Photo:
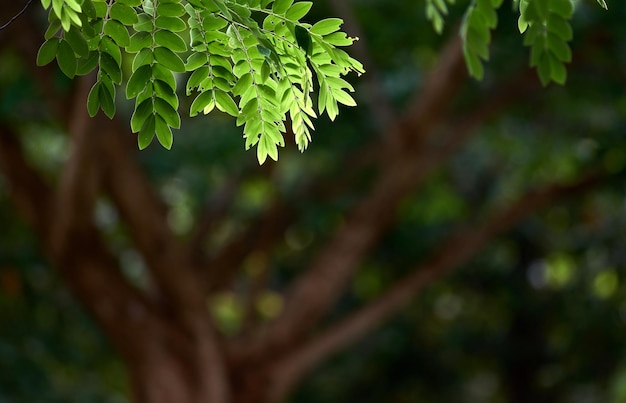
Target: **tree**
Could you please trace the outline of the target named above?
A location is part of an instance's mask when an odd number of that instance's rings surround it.
[[[20,65],[1,80],[13,102],[3,110],[0,138],[0,165],[4,180],[2,199],[10,198],[40,241],[42,253],[93,317],[126,363],[136,401],[262,402],[279,400],[288,395],[307,373],[324,360],[358,340],[406,307],[424,288],[471,261],[482,250],[537,211],[563,199],[579,195],[624,172],[618,127],[616,120],[603,121],[605,134],[580,155],[568,148],[567,132],[581,126],[601,130],[590,117],[597,111],[584,103],[581,94],[609,104],[619,97],[610,81],[590,82],[588,71],[615,74],[615,64],[604,62],[597,44],[620,35],[619,15],[593,13],[576,28],[583,40],[575,44],[570,84],[576,93],[570,94],[556,86],[541,91],[533,75],[520,68],[525,53],[502,46],[520,33],[504,31],[482,84],[467,79],[463,47],[453,28],[446,32],[444,44],[422,24],[405,23],[405,33],[379,29],[380,10],[405,16],[416,10],[405,2],[379,3],[354,10],[346,2],[332,2],[335,12],[346,20],[347,31],[361,39],[355,46],[356,57],[368,67],[362,92],[369,109],[358,109],[324,130],[337,130],[342,136],[318,136],[319,146],[296,158],[284,155],[280,164],[257,167],[218,136],[212,141],[190,136],[165,157],[155,149],[136,155],[134,141],[124,124],[99,114],[90,120],[84,107],[93,83],[89,76],[74,83],[61,80],[55,68],[34,68],[39,34],[34,13],[2,37],[3,57]],[[44,127],[69,145],[65,161],[45,160],[29,141]],[[406,71],[405,64],[414,53],[430,70],[411,63],[410,73],[419,72],[419,81],[407,91],[408,77],[401,76],[402,89],[392,92],[380,83]],[[352,279],[365,284],[372,271],[395,274],[394,280],[363,294],[348,291]],[[497,136],[501,129],[523,134],[528,147],[522,164],[508,163],[505,158],[522,154],[517,137]],[[144,264],[124,265],[122,250],[135,250]],[[187,166],[201,167],[218,179],[203,174],[175,176]],[[105,207],[119,218],[97,221],[93,212]],[[610,205],[620,199],[610,187],[604,194]],[[607,211],[591,208],[595,220],[607,220]],[[553,131],[556,145],[547,148],[547,132]],[[218,129],[222,123],[216,118],[202,124]],[[532,240],[528,257],[542,253]],[[416,31],[424,38],[420,49],[415,50]],[[199,190],[181,190],[180,181],[190,188],[195,180]],[[129,116],[132,108],[122,102],[117,106]],[[501,19],[516,21],[503,7]],[[220,157],[209,169],[203,162]],[[190,207],[186,200],[207,200]],[[193,151],[201,147],[201,153],[196,164]],[[576,107],[581,120],[570,118]],[[163,161],[178,161],[163,169]],[[437,195],[429,208],[429,194]],[[21,85],[35,79],[36,86]],[[450,9],[455,16],[465,10]]]

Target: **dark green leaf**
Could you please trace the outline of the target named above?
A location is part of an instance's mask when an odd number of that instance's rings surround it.
[[[121,47],[127,47],[130,43],[130,37],[126,28],[126,27],[119,22],[115,20],[108,20],[104,26],[104,32],[109,36]]]
[[[122,79],[122,74],[120,66],[116,63],[114,59],[107,53],[101,53],[100,58],[100,65],[102,69],[110,78],[112,82],[117,84],[121,83]]]
[[[154,99],[154,108],[159,116],[160,115],[169,126],[175,128],[180,128],[181,121],[178,113],[169,103],[162,99],[158,97]]]
[[[128,81],[126,88],[126,95],[127,99],[133,98],[137,96],[138,94],[144,90],[152,78],[152,68],[148,65],[143,65],[133,72]]]
[[[149,116],[153,114],[154,109],[153,104],[153,99],[150,97],[139,104],[135,109],[131,118],[131,129],[133,133],[139,132],[143,126],[146,120]]]
[[[67,76],[71,78],[75,77],[77,66],[77,60],[73,50],[67,41],[61,40],[58,45],[57,52],[57,61],[58,65],[63,73]]]
[[[140,150],[145,149],[152,141],[154,137],[155,133],[155,121],[156,119],[154,114],[150,114],[146,119],[138,135],[138,146]]]
[[[77,68],[76,75],[85,75],[94,70],[98,66],[99,54],[95,51],[90,51],[88,57],[84,58],[78,59],[77,64]]]
[[[155,117],[155,129],[157,137],[161,145],[168,150],[171,149],[173,142],[173,138],[172,133],[170,128],[164,120],[157,114]]]
[[[87,109],[90,116],[93,117],[97,114],[100,105],[99,100],[99,91],[100,83],[96,82],[92,87],[88,95],[87,104]]]
[[[133,70],[137,70],[140,67],[144,65],[151,65],[154,60],[154,56],[150,48],[143,48],[140,52],[136,54],[133,60],[132,67]]]
[[[300,26],[295,26],[295,35],[298,45],[304,50],[307,55],[311,54],[313,44],[312,43],[312,39],[308,31]]]
[[[98,95],[99,102],[102,109],[106,116],[112,119],[115,114],[115,101],[114,103],[115,90],[111,91],[111,88],[104,83],[106,82],[102,82],[99,88]]]
[[[51,38],[43,43],[40,48],[38,52],[36,62],[38,66],[48,65],[47,64],[54,60],[57,54],[58,46],[61,38]]]
[[[88,56],[89,50],[87,42],[78,28],[73,27],[65,34],[65,38],[72,48],[77,55],[84,57]]]

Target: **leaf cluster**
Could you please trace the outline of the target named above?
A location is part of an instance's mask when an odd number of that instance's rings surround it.
[[[573,37],[573,33],[570,21],[574,12],[574,0],[513,0],[513,6],[519,12],[518,27],[520,32],[523,36],[524,45],[530,47],[530,67],[536,67],[540,80],[544,86],[552,82],[560,84],[565,83],[567,75],[565,64],[571,62],[571,52],[569,44]],[[470,75],[481,80],[484,74],[483,61],[489,60],[489,46],[491,42],[491,31],[497,27],[498,21],[497,10],[503,5],[503,0],[472,0],[466,11],[460,33],[463,41],[463,50],[465,59]],[[607,6],[604,0],[597,1],[605,10]],[[433,0],[427,0],[427,10]],[[435,29],[439,27],[433,18]]]
[[[55,59],[63,73],[70,77],[96,71],[96,82],[90,92],[86,107],[93,117],[100,109],[109,117],[114,117],[117,88],[123,87],[126,97],[134,100],[134,111],[130,122],[132,131],[138,134],[139,149],[147,147],[155,136],[164,148],[171,148],[173,141],[172,129],[180,127],[178,83],[185,80],[186,95],[192,97],[190,115],[207,114],[216,109],[235,117],[237,125],[242,126],[247,148],[256,146],[259,163],[263,163],[267,157],[278,160],[278,146],[284,146],[283,135],[291,128],[299,149],[303,151],[311,141],[312,119],[325,112],[333,121],[339,112],[338,104],[352,106],[356,104],[350,93],[355,89],[343,78],[348,72],[364,73],[363,65],[339,48],[351,45],[355,39],[340,31],[342,19],[330,18],[311,24],[302,22],[314,3],[307,1],[277,0],[42,0],[42,5],[49,10],[49,27],[37,58],[38,65],[44,65]],[[316,88],[318,97],[311,96]]]

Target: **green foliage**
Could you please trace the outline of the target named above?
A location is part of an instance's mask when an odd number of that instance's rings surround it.
[[[524,44],[531,47],[531,66],[536,67],[542,84],[547,85],[551,80],[560,84],[565,82],[567,73],[564,63],[571,61],[571,51],[567,42],[573,38],[572,29],[568,21],[573,13],[573,3],[569,0],[552,0],[543,2],[523,0],[519,2],[520,13],[519,26],[520,32],[524,33]]]
[[[444,18],[448,13],[448,4],[454,4],[455,0],[426,0],[426,17],[431,21],[436,32],[440,34],[442,32],[444,24]]]
[[[464,55],[468,69],[471,75],[479,79],[483,79],[484,71],[481,60],[488,60],[489,56],[489,45],[491,41],[491,30],[496,28],[497,24],[497,9],[502,5],[502,0],[475,0],[468,8],[461,29],[461,36],[463,40],[463,49]]]
[[[329,17],[312,25],[300,21],[312,7],[312,2],[287,0],[127,0],[42,0],[42,6],[50,9],[49,26],[36,61],[41,66],[56,59],[62,72],[69,77],[97,71],[97,79],[88,96],[87,109],[92,117],[101,109],[109,118],[115,115],[116,89],[122,86],[128,99],[134,99],[135,107],[130,123],[132,131],[138,134],[139,149],[147,147],[155,137],[168,150],[173,144],[172,128],[179,128],[181,123],[177,85],[180,78],[187,77],[186,94],[193,97],[189,115],[207,114],[216,109],[235,117],[238,126],[242,126],[247,148],[256,146],[259,163],[263,163],[267,157],[278,160],[278,146],[284,146],[283,134],[288,130],[285,124],[289,119],[299,149],[303,151],[311,140],[312,121],[317,115],[311,94],[318,86],[317,113],[326,113],[332,121],[337,116],[339,103],[349,106],[356,104],[350,93],[355,89],[341,77],[349,72],[364,73],[363,66],[338,47],[350,46],[354,40],[339,30],[343,20]],[[124,61],[127,55],[134,55],[128,75]]]
[[[553,81],[559,84],[565,84],[567,72],[564,64],[571,61],[571,52],[568,42],[572,40],[573,35],[571,26],[569,22],[574,12],[574,0],[513,0],[514,6],[519,12],[520,16],[518,22],[519,31],[524,35],[524,45],[531,47],[530,66],[536,67],[541,82],[544,86]],[[474,77],[480,79],[485,75],[482,60],[489,60],[489,47],[491,40],[491,31],[497,27],[497,9],[502,5],[502,0],[473,0],[467,9],[461,29],[464,55],[469,72]],[[442,22],[437,19],[442,19],[439,13],[433,20],[435,28],[439,33]],[[597,0],[604,9],[608,8],[604,0]],[[427,0],[427,11],[432,7],[432,0]]]

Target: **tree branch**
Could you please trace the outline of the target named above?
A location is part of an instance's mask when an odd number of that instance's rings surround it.
[[[49,220],[52,212],[52,192],[50,188],[34,170],[30,167],[23,154],[22,148],[17,136],[11,128],[2,123],[0,127],[0,169],[7,182],[11,198],[28,223],[41,235],[47,233],[50,224]]]
[[[277,401],[284,397],[301,378],[305,374],[325,358],[348,345],[369,332],[407,305],[422,289],[472,258],[496,236],[510,229],[531,214],[555,201],[579,194],[589,189],[605,177],[599,174],[589,174],[572,183],[564,184],[557,184],[530,191],[508,206],[491,214],[482,226],[466,225],[453,232],[441,245],[431,258],[414,269],[411,274],[398,282],[379,298],[314,338],[309,344],[287,356],[284,360],[276,363],[273,375],[272,396]]]
[[[6,28],[23,14],[28,8],[32,2],[32,0],[28,0],[24,7],[15,15],[7,22],[1,26],[0,25],[0,30],[2,30]]]
[[[393,221],[396,207],[403,197],[426,180],[430,174],[459,149],[467,140],[477,127],[493,116],[509,101],[533,86],[519,85],[525,81],[517,77],[508,84],[497,88],[494,93],[484,97],[485,101],[465,117],[443,132],[451,134],[446,138],[422,142],[420,147],[407,149],[397,153],[392,160],[388,160],[369,194],[354,209],[347,219],[345,224],[327,244],[305,273],[298,277],[286,297],[285,310],[260,339],[253,341],[247,340],[233,346],[233,361],[244,361],[259,355],[269,357],[287,350],[303,338],[335,303],[358,264]],[[433,109],[426,100],[421,101],[421,109],[431,111],[424,121],[415,123],[424,133],[432,130],[438,122],[447,106],[436,90],[427,90],[424,97],[432,97],[432,102],[439,106],[437,110]],[[447,81],[440,74],[457,76],[459,58],[449,55],[441,59],[449,64],[434,69],[430,82],[441,83]],[[455,39],[453,45],[449,45],[447,52],[460,51]],[[440,88],[442,84],[437,84],[442,91],[452,98],[453,90]],[[453,83],[454,87],[458,88],[459,84]],[[451,81],[457,80],[449,76]]]
[[[206,314],[204,295],[193,267],[191,253],[176,237],[167,224],[165,207],[152,189],[147,179],[133,158],[132,149],[132,136],[115,121],[106,121],[99,127],[105,138],[100,151],[107,163],[104,168],[105,187],[128,230],[133,242],[145,260],[148,268],[160,292],[164,308],[170,310],[173,316],[180,318],[183,322],[189,318],[189,326],[193,321],[193,315],[199,313]]]
[[[51,252],[51,246],[47,242],[52,225],[54,200],[52,191],[39,175],[27,162],[17,136],[12,129],[5,125],[0,125],[0,169],[9,187],[10,197],[43,242],[44,250],[65,279],[69,286],[93,315],[123,354],[137,354],[142,343],[137,335],[154,326],[168,329],[161,321],[149,320],[159,317],[148,301],[135,289],[129,286],[120,273],[116,260],[109,252],[92,225],[69,226],[66,233],[67,241],[73,247]],[[167,337],[178,337],[169,329]]]

